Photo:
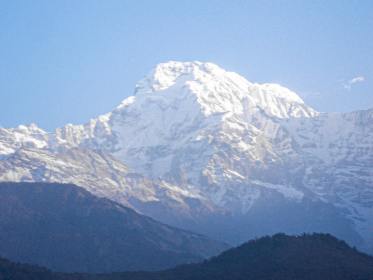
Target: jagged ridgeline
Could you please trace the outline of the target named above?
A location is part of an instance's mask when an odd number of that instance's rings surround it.
[[[280,231],[290,233],[313,232],[329,232],[363,249],[372,251],[373,246],[373,177],[371,168],[373,161],[373,110],[330,114],[317,112],[309,106],[294,92],[278,84],[259,84],[251,82],[239,75],[225,70],[211,63],[173,61],[157,65],[136,87],[134,95],[127,98],[111,112],[81,125],[67,125],[51,133],[47,133],[35,125],[0,130],[0,179],[4,181],[42,181],[74,183],[101,197],[106,197],[165,223],[202,233],[214,238],[237,244],[250,238]]]

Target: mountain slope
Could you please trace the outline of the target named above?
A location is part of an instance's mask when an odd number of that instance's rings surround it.
[[[32,183],[0,183],[0,251],[2,256],[15,261],[37,264],[59,271],[104,272],[130,270],[151,270],[169,267],[182,263],[196,261],[215,254],[226,248],[224,244],[212,241],[200,235],[176,229],[157,222],[109,200],[95,197],[85,190],[72,185]]]
[[[140,174],[131,172],[128,167],[114,157],[99,151],[81,148],[61,148],[56,151],[52,151],[47,149],[25,148],[21,147],[13,153],[3,156],[3,160],[0,160],[0,181],[31,182],[52,182],[71,183],[81,186],[95,195],[101,197],[105,197],[137,210],[141,212],[143,210],[154,213],[157,209],[158,205],[164,205],[162,213],[163,217],[173,215],[172,210],[176,210],[181,215],[183,212],[186,217],[190,212],[190,206],[183,201],[194,201],[193,209],[203,212],[211,212],[213,207],[206,201],[200,200],[201,196],[197,192],[185,191],[167,182],[160,180],[151,180]],[[171,211],[166,212],[167,208]]]
[[[62,280],[67,279],[72,280],[76,279],[83,280],[124,280],[128,279],[135,280],[169,280],[173,279],[184,280],[207,280],[211,279],[248,280],[252,279],[259,280],[275,279],[280,280],[287,280],[291,279],[306,280],[316,279],[323,280],[370,280],[373,276],[373,257],[361,253],[350,247],[345,243],[329,235],[319,234],[296,236],[287,236],[283,234],[277,234],[271,237],[266,237],[251,241],[233,249],[227,251],[218,256],[198,264],[180,266],[169,270],[158,272],[132,272],[101,275],[61,274],[52,272],[35,267],[11,264],[5,260],[0,260],[0,279],[5,279],[4,274],[13,280],[36,279]]]
[[[222,279],[232,280],[257,279],[263,280],[270,279],[282,280],[295,279],[326,279],[330,280],[357,279],[371,279],[373,275],[373,257],[360,253],[343,242],[329,235],[317,234],[294,237],[278,234],[272,237],[266,237],[249,242],[239,247],[226,251],[217,257],[200,264],[180,267],[159,274],[129,275],[125,277],[120,277],[116,279],[129,279],[133,280],[140,279],[175,279],[184,280],[191,279],[195,280]]]
[[[19,150],[34,149],[51,153],[57,158],[70,149],[93,150],[104,155],[109,155],[126,164],[131,173],[140,174],[150,182],[147,187],[141,187],[142,183],[124,184],[119,182],[122,177],[110,176],[110,188],[101,188],[101,195],[115,200],[163,222],[201,232],[236,243],[258,235],[278,232],[299,233],[306,231],[317,231],[330,232],[366,250],[373,250],[373,241],[371,231],[373,224],[373,176],[371,168],[373,161],[373,133],[372,110],[341,114],[321,114],[305,104],[297,94],[277,84],[258,84],[250,82],[235,73],[229,72],[211,63],[174,61],[160,64],[136,86],[135,95],[127,98],[111,112],[90,121],[84,125],[68,125],[48,134],[34,126],[0,130],[0,151],[4,163]],[[23,180],[17,162],[6,165],[0,176],[5,181],[17,173],[16,180]],[[34,176],[32,180],[51,180],[48,172],[39,178]],[[91,184],[84,178],[77,183],[88,189]],[[53,171],[53,165],[45,164],[45,160],[41,158],[42,165]],[[69,174],[67,178],[77,178],[75,174]],[[12,170],[10,177],[5,170]]]
[[[186,63],[170,62],[159,65],[137,85],[134,96],[126,99],[112,112],[83,126],[63,128],[57,131],[57,142],[104,150],[125,162],[134,170],[151,178],[161,178],[182,188],[199,194],[214,205],[232,212],[234,216],[247,216],[256,206],[263,209],[262,201],[269,205],[266,197],[280,194],[284,205],[301,203],[305,200],[318,200],[335,208],[350,221],[352,228],[365,239],[366,246],[372,246],[371,232],[373,204],[373,175],[370,168],[373,161],[373,152],[371,111],[364,111],[347,114],[320,114],[305,104],[294,92],[275,84],[253,84],[237,74],[226,71],[213,64],[196,62]],[[77,137],[76,129],[84,131],[83,137]],[[230,240],[243,240],[249,237],[244,235]],[[75,135],[75,141],[68,141],[73,138],[62,135]],[[294,232],[301,232],[307,222]],[[332,233],[344,238],[338,232]],[[175,223],[171,219],[164,222]],[[280,229],[289,232],[287,227]],[[192,228],[196,230],[206,230],[199,228]],[[315,231],[323,229],[315,227]],[[336,219],[331,215],[330,220]]]
[[[11,280],[9,279],[18,280],[42,280],[61,279],[57,274],[53,273],[47,269],[36,266],[24,264],[15,263],[10,261],[6,259],[0,258],[0,280]]]

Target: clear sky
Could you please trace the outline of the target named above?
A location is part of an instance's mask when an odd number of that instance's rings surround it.
[[[237,72],[254,82],[277,82],[295,91],[309,104],[319,111],[349,111],[373,107],[373,0],[306,1],[190,0],[167,1],[163,0],[98,0],[44,0],[0,0],[0,125],[7,127],[34,122],[48,130],[69,123],[84,123],[90,118],[109,111],[132,93],[136,82],[158,63],[170,60],[196,60],[213,62],[228,70]]]

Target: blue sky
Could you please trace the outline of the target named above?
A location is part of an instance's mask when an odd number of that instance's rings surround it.
[[[66,123],[84,123],[90,118],[109,111],[132,93],[136,82],[158,63],[170,60],[190,60],[211,61],[228,70],[238,72],[253,82],[277,82],[294,90],[309,104],[321,111],[349,111],[373,107],[373,1],[368,0],[354,1],[247,1],[234,0],[228,1],[204,0],[176,1],[134,0],[130,1],[38,0],[0,0],[0,125],[7,127],[34,122],[43,128],[50,130]]]

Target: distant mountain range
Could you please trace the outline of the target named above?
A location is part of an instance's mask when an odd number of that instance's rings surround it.
[[[296,236],[289,236],[282,234],[276,234],[275,236],[262,238],[248,242],[236,248],[227,251],[216,257],[198,264],[185,265],[159,272],[135,272],[104,274],[99,275],[54,273],[48,270],[31,266],[11,263],[6,260],[0,260],[0,279],[25,280],[109,280],[200,280],[268,280],[272,279],[281,280],[295,279],[300,280],[369,280],[373,278],[373,257],[361,253],[350,247],[346,243],[326,234],[319,234]]]
[[[0,257],[4,257],[13,261],[41,265],[60,272],[104,272],[142,270],[158,270],[168,268],[180,264],[200,261],[208,257],[215,255],[229,247],[225,244],[213,241],[203,236],[171,227],[139,214],[128,208],[107,199],[96,197],[80,187],[53,183],[0,183]]]
[[[90,121],[84,125],[67,125],[49,134],[35,125],[0,130],[0,181],[37,181],[74,183],[99,196],[108,198],[167,224],[209,235],[214,238],[237,244],[250,238],[280,231],[288,233],[317,232],[329,232],[365,250],[373,251],[373,109],[349,113],[320,113],[305,104],[297,94],[277,84],[258,84],[250,82],[236,73],[229,72],[211,63],[174,61],[160,64],[136,86],[134,96],[128,97],[113,111]]]

